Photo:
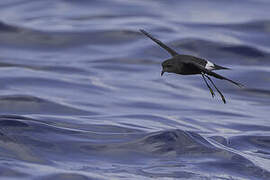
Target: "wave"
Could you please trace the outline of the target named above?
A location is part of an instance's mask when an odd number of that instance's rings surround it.
[[[1,113],[22,114],[59,114],[74,114],[74,115],[78,114],[82,115],[91,114],[93,115],[97,113],[95,113],[90,111],[85,111],[81,110],[54,102],[40,98],[32,96],[24,95],[9,95],[7,96],[1,96],[0,99],[0,111]]]
[[[219,176],[219,173],[226,171],[229,173],[237,174],[237,177],[245,177],[262,179],[266,179],[270,178],[270,172],[248,158],[250,157],[241,151],[246,151],[247,142],[253,147],[258,146],[266,147],[259,152],[267,152],[269,148],[269,137],[251,137],[244,136],[243,138],[235,137],[228,140],[229,143],[224,143],[224,138],[213,137],[207,138],[202,136],[197,133],[178,129],[148,133],[139,132],[130,134],[118,134],[75,129],[70,127],[64,127],[57,123],[46,123],[36,119],[23,116],[3,115],[0,118],[1,132],[0,147],[6,150],[7,156],[11,150],[16,156],[12,157],[33,163],[37,163],[43,166],[50,164],[50,166],[57,166],[54,162],[59,159],[72,162],[71,164],[82,161],[82,160],[91,162],[92,157],[97,162],[113,162],[124,163],[131,160],[136,164],[153,159],[174,159],[178,161],[185,161],[201,170],[199,172],[191,168],[188,172],[183,168],[179,167],[178,171],[189,174],[190,178],[194,178],[200,174],[208,173],[208,168],[214,168],[213,177]],[[150,170],[154,168],[150,163],[147,167],[140,170],[145,176],[152,175],[159,177],[167,175],[154,171]],[[46,152],[46,156],[37,154],[35,156],[33,152]],[[74,171],[80,176],[84,174],[84,170]],[[20,146],[20,150],[14,150],[15,146]],[[124,136],[130,136],[130,138],[125,140]],[[119,141],[121,136],[123,142]],[[20,132],[24,132],[23,137]],[[73,159],[74,155],[78,158]],[[107,140],[110,135],[110,141]],[[52,176],[48,174],[45,176]]]

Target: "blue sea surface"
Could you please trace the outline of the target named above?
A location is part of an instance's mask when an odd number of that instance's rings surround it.
[[[110,179],[137,179],[246,180],[270,180],[270,2],[266,0],[226,1],[202,0],[181,1],[177,0],[128,0],[1,0],[0,5],[0,166],[0,179],[11,180],[15,179],[36,180],[55,179],[59,180]],[[141,33],[138,29],[144,29],[180,53],[202,57],[232,70],[217,71],[222,75],[243,84],[245,88],[240,88],[229,82],[212,78],[227,100],[225,105],[218,94],[213,98],[200,75],[186,76],[165,73],[161,78],[161,62],[171,57],[168,53]]]

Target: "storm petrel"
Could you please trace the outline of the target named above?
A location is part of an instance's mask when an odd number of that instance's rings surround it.
[[[172,57],[173,58],[168,59],[163,62],[162,63],[162,69],[161,76],[165,73],[163,72],[174,73],[184,75],[188,75],[201,74],[202,77],[208,88],[209,89],[212,96],[214,98],[215,94],[213,90],[208,83],[206,79],[207,78],[217,91],[220,95],[225,105],[226,101],[223,95],[220,91],[215,85],[214,83],[209,76],[212,76],[219,79],[226,80],[240,87],[244,86],[243,85],[218,74],[212,71],[215,71],[213,70],[230,69],[213,63],[207,60],[189,55],[181,55],[169,47],[159,40],[155,38],[144,30],[140,29],[141,32],[156,43],[167,51]]]

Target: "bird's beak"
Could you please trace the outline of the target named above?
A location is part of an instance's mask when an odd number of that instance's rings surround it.
[[[162,69],[161,76],[164,74],[164,71]]]

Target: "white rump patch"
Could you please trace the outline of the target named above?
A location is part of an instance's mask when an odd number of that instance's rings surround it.
[[[205,67],[207,70],[211,70],[215,69],[215,66],[212,62],[208,61],[207,60],[207,65],[206,63]]]

